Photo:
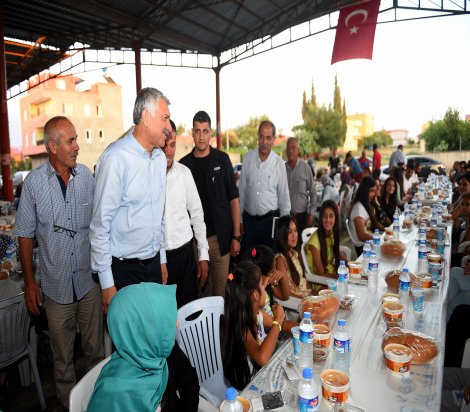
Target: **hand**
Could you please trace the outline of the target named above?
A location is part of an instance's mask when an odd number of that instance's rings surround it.
[[[277,304],[275,304],[271,306],[271,308],[273,313],[273,317],[281,326],[285,319],[285,314],[284,310],[281,305]]]
[[[197,277],[201,288],[204,286],[207,280],[209,267],[208,264],[208,260],[198,261],[197,273]]]
[[[102,289],[102,299],[101,297],[103,313],[107,315],[108,307],[112,299],[117,292],[117,290],[115,286],[114,285],[108,288]]]
[[[35,281],[25,283],[25,302],[28,309],[33,315],[38,316],[40,313],[40,308],[42,305],[42,301],[41,296],[38,285]]]
[[[470,385],[467,385],[464,389],[464,399],[467,406],[470,402]]]
[[[268,277],[269,279],[269,283],[274,286],[277,286],[280,281],[281,281],[283,277],[283,273],[282,272],[278,270],[275,270],[271,272]]]
[[[232,257],[239,255],[240,251],[240,242],[234,239],[232,239],[231,244],[231,251],[230,253]]]
[[[311,214],[307,214],[306,221],[306,227],[312,227],[314,222],[314,216]],[[299,236],[301,235],[300,233]]]
[[[162,282],[163,285],[166,285],[168,280],[168,272],[166,263],[162,264],[161,264]]]

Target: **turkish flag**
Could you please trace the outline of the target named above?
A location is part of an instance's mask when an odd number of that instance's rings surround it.
[[[341,9],[337,26],[331,64],[341,61],[346,60],[359,58],[372,59],[373,46],[378,13],[380,4],[380,0],[370,0],[347,8]]]

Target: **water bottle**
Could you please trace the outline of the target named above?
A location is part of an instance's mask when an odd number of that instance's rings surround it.
[[[398,209],[397,207],[393,216],[393,239],[398,240],[399,240],[399,232],[400,228],[399,221],[399,214]]]
[[[223,412],[243,412],[243,407],[239,400],[237,398],[237,393],[235,388],[231,387],[227,389],[226,390],[226,398],[222,403],[220,407],[220,411]]]
[[[412,203],[411,207],[413,212],[416,212],[418,205],[418,199],[415,193],[412,198]]]
[[[436,227],[438,223],[437,212],[435,208],[434,207],[431,216],[430,223],[430,227]]]
[[[310,312],[304,312],[302,321],[299,326],[300,330],[299,345],[299,371],[303,371],[304,368],[313,368],[313,346],[314,330]]]
[[[338,269],[337,273],[338,275],[338,280],[337,291],[341,299],[348,294],[348,278],[349,272],[348,268],[345,264],[345,260],[341,260]]]
[[[399,278],[399,292],[400,300],[403,305],[404,309],[406,312],[408,308],[409,298],[410,286],[411,282],[409,272],[407,268],[403,268]]]
[[[419,241],[418,254],[418,270],[417,272],[421,274],[423,273],[427,273],[428,271],[427,251],[426,242],[422,241]]]
[[[448,204],[446,200],[443,200],[442,205],[442,212],[443,214],[447,214],[448,212]]]
[[[380,241],[381,237],[380,233],[378,229],[375,229],[374,233],[373,234],[373,249],[379,256],[380,250]]]
[[[375,251],[371,251],[371,257],[369,263],[369,279],[368,281],[372,287],[373,286],[378,283],[378,257]]]
[[[351,348],[350,344],[350,340],[346,326],[346,320],[343,319],[339,319],[337,329],[334,334],[334,369],[338,369],[348,374],[349,374],[350,356],[350,352]]]
[[[421,241],[426,242],[426,236],[427,228],[426,224],[424,220],[422,220],[420,225],[419,230],[418,241],[421,242]]]
[[[366,276],[368,269],[369,271],[369,264],[370,256],[372,248],[370,239],[369,241],[368,239],[364,244],[363,248],[362,263],[362,271]]]
[[[422,202],[418,202],[417,210],[417,214],[418,216],[422,214]]]
[[[439,226],[442,222],[442,218],[443,210],[442,206],[438,206],[437,209],[437,223]]]
[[[313,374],[312,369],[308,368],[304,368],[302,372],[302,378],[299,382],[298,389],[298,411],[303,412],[314,412],[318,411],[319,403],[317,386],[313,378]]]
[[[16,246],[15,242],[12,238],[8,243],[7,248],[5,254],[5,260],[11,263],[11,270],[16,270],[17,265]]]

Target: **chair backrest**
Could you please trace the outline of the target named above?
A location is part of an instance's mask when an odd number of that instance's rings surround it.
[[[339,248],[340,250],[340,254],[344,255],[347,261],[351,261],[352,257],[352,253],[350,248],[346,246],[342,245],[341,244]]]
[[[225,391],[227,387],[224,377],[220,345],[220,319],[224,312],[224,299],[219,296],[214,296],[198,299],[188,303],[178,310],[178,320],[179,324],[176,339],[179,345],[190,361],[192,365],[196,370],[201,388],[204,388],[217,397],[219,403],[225,399]]]
[[[306,249],[308,241],[311,236],[318,228],[314,227],[315,228],[307,228],[303,230],[302,235],[301,257],[304,265],[305,271],[305,276],[308,281],[326,285],[328,284],[328,277],[321,276],[311,273],[309,264],[306,253]]]
[[[301,236],[302,240],[302,243],[307,243],[312,234],[319,229],[316,227],[308,227],[310,228],[305,228],[302,232]]]
[[[111,356],[109,356],[93,367],[72,389],[70,393],[69,400],[69,412],[83,412],[87,410],[88,404],[91,396],[93,392],[96,381],[104,365],[110,360]]]
[[[4,367],[13,363],[24,355],[28,345],[29,316],[27,310],[24,299],[24,292],[17,295],[0,301],[0,367]]]
[[[470,368],[470,338],[468,338],[465,343],[465,345],[462,360],[461,368]]]
[[[351,230],[349,224],[349,219],[346,219],[345,223],[347,230],[349,236],[354,246],[363,246],[363,243],[354,238],[351,232]]]

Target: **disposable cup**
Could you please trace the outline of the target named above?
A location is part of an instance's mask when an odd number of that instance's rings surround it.
[[[298,358],[299,354],[299,344],[300,330],[299,326],[295,326],[291,328],[291,332],[293,337],[293,345],[294,357],[297,358]]]
[[[335,291],[337,290],[337,279],[328,279],[328,289]]]
[[[362,263],[363,262],[355,261],[350,261],[349,263],[348,261],[349,272],[349,276],[350,274],[351,278],[360,280],[361,279]]]
[[[382,296],[382,303],[391,302],[399,302],[400,300],[400,298],[398,294],[390,293],[384,293]]]
[[[246,398],[239,396],[237,398],[240,403],[241,403],[243,410],[243,412],[252,412],[253,410],[253,408],[251,402]]]
[[[411,361],[412,357],[412,353],[411,349],[406,346],[399,344],[392,343],[385,346],[384,349],[384,354],[388,372],[396,376],[405,377],[410,374]]]
[[[395,322],[401,320],[403,316],[403,305],[399,302],[391,301],[393,302],[386,302],[382,304],[383,313],[385,320],[389,322]]]
[[[420,288],[416,289],[412,289],[412,300],[413,310],[415,314],[422,314],[424,310],[424,296],[425,292],[423,288]]]
[[[326,359],[329,353],[330,341],[331,334],[330,327],[325,323],[318,323],[314,324],[314,339],[313,343],[314,347],[313,356],[314,360],[318,361],[322,361]]]
[[[333,404],[346,402],[348,398],[349,382],[349,378],[347,374],[341,371],[332,369],[327,369],[320,374],[320,378],[322,386],[322,395],[324,399]]]

